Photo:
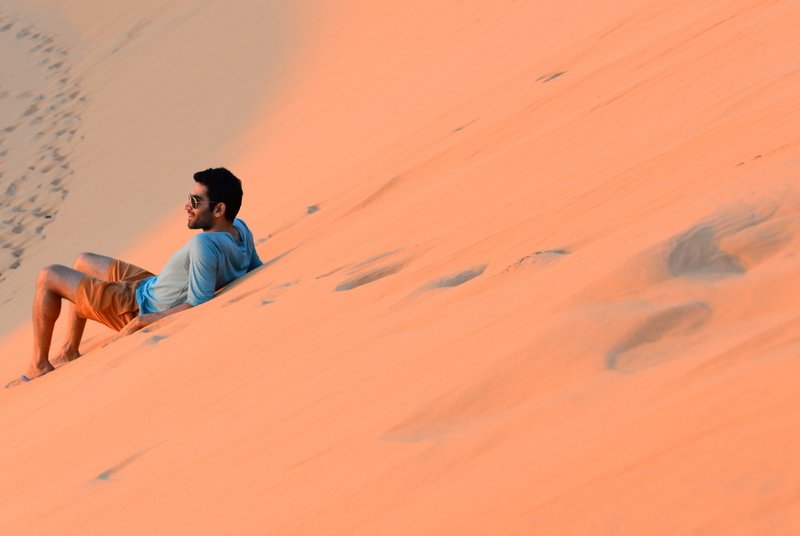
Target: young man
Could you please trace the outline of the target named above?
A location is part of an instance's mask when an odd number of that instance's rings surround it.
[[[252,234],[244,222],[235,218],[240,208],[243,194],[240,180],[224,167],[194,173],[195,182],[185,206],[189,228],[203,230],[169,258],[159,276],[116,259],[89,253],[79,255],[72,268],[56,265],[46,267],[39,273],[33,307],[34,347],[32,360],[25,374],[9,383],[6,387],[29,381],[55,369],[48,358],[54,326],[60,312],[62,297],[75,305],[70,307],[66,341],[56,362],[71,361],[79,356],[79,347],[87,319],[96,320],[126,336],[162,318],[204,303],[212,298],[215,291],[262,264],[254,246]]]

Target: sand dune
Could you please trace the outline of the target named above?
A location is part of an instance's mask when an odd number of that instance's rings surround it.
[[[69,158],[77,142],[76,138],[87,99],[83,94],[79,83],[70,78],[71,63],[68,48],[61,44],[58,36],[48,33],[20,16],[0,15],[0,38],[7,63],[0,91],[4,124],[0,126],[0,177],[3,181],[2,217],[3,229],[0,238],[0,282],[5,280],[9,272],[18,269],[25,258],[27,249],[38,246],[47,226],[53,222],[62,201],[68,196],[70,184],[74,177]]]
[[[2,17],[16,24],[0,36],[36,89],[26,98],[3,79],[3,118],[24,115],[38,91],[82,119],[73,137],[39,162],[29,120],[5,136],[17,155],[3,160],[2,192],[16,184],[3,204],[5,258],[0,372],[11,379],[23,369],[29,350],[26,295],[39,267],[89,249],[123,257],[155,271],[189,236],[179,210],[193,170],[226,164],[245,180],[244,212],[266,265],[226,288],[212,301],[124,338],[96,325],[87,334],[83,357],[36,381],[0,392],[0,419],[6,432],[0,448],[0,530],[4,534],[54,533],[507,534],[795,534],[800,527],[796,422],[800,311],[796,300],[800,225],[797,32],[800,8],[791,1],[533,3],[464,2],[302,3],[290,10],[261,2],[142,3],[96,9],[83,2],[45,16],[21,4]],[[81,97],[72,99],[30,62],[45,51],[17,50],[22,19],[33,28],[65,46]],[[64,154],[72,172],[59,184],[11,181],[22,165],[44,166]],[[37,207],[54,215],[40,234],[33,223]],[[50,193],[29,201],[36,183]]]
[[[293,11],[280,2],[250,2],[232,11],[222,2],[122,2],[100,6],[93,2],[56,3],[8,1],[3,17],[13,27],[0,34],[15,71],[8,90],[29,95],[20,100],[10,96],[0,102],[13,100],[17,106],[8,117],[9,126],[19,125],[0,148],[9,147],[8,159],[3,159],[3,190],[17,188],[13,196],[5,196],[11,225],[3,230],[3,240],[18,257],[0,257],[0,261],[25,267],[9,270],[0,265],[3,294],[12,299],[0,314],[5,333],[26,321],[37,269],[51,263],[70,264],[79,251],[94,251],[121,257],[145,233],[156,233],[169,213],[178,215],[187,191],[186,179],[196,170],[227,162],[237,150],[233,141],[239,132],[258,118],[252,114],[274,93],[296,47],[288,39],[290,29],[298,40],[303,36]],[[157,270],[185,237],[161,235],[162,251],[152,247],[139,263]],[[42,97],[39,111],[28,118],[23,114]],[[259,31],[240,31],[241,25],[251,19]],[[45,48],[35,48],[48,39],[54,40]],[[34,193],[39,195],[32,203],[27,197]],[[23,231],[13,233],[21,222]]]

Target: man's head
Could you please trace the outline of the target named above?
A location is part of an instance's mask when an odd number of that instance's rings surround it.
[[[223,219],[233,222],[241,206],[243,194],[241,182],[235,175],[225,168],[211,168],[194,174],[195,184],[190,195],[192,199],[187,203],[186,208],[189,214],[188,221],[188,228],[209,230],[219,221]]]

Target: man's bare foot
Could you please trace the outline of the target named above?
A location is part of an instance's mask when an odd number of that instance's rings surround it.
[[[19,377],[12,380],[5,385],[5,388],[10,388],[20,384],[21,383],[29,382],[48,373],[55,369],[52,364],[48,362],[46,367],[43,369],[36,367],[32,367],[24,374]]]
[[[37,378],[46,374],[56,369],[48,360],[44,369],[38,366],[32,365],[25,374],[28,378],[33,379]]]
[[[58,356],[51,359],[51,362],[56,366],[60,366],[65,364],[76,359],[82,355],[75,349],[67,346],[64,346]]]

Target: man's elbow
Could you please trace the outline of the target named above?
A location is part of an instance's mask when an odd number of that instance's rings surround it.
[[[173,312],[179,312],[190,309],[190,308],[194,307],[200,303],[196,304],[190,303],[188,300],[177,306],[172,309]]]

